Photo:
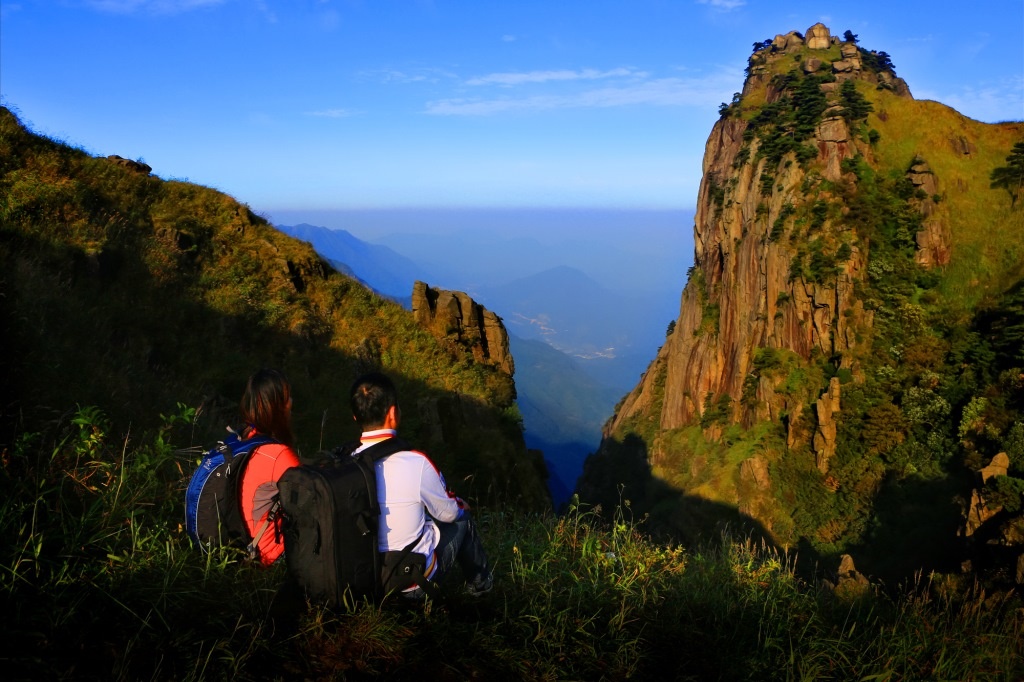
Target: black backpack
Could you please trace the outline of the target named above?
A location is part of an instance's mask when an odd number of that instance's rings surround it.
[[[397,452],[413,449],[400,438],[389,438],[352,455],[359,443],[336,449],[325,463],[295,467],[286,471],[278,482],[286,562],[289,574],[310,599],[332,605],[351,605],[367,599],[379,602],[385,595],[386,584],[395,584],[383,571],[403,573],[406,585],[415,582],[433,595],[436,587],[423,576],[423,557],[410,551],[419,538],[399,552],[388,552],[386,557],[379,552],[378,537],[379,508],[374,463]]]
[[[256,435],[246,440],[240,439],[237,433],[231,432],[226,438],[204,454],[199,466],[192,476],[186,491],[185,507],[186,531],[194,543],[205,551],[215,546],[232,544],[241,547],[247,547],[250,557],[255,557],[254,541],[247,528],[240,498],[240,483],[251,455],[258,446],[278,442],[268,436]]]

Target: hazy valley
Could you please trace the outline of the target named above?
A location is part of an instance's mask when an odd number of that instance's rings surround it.
[[[588,212],[507,210],[463,212],[433,217],[429,213],[387,215],[396,231],[369,244],[347,230],[301,224],[279,226],[280,230],[311,243],[331,264],[365,282],[372,289],[409,307],[413,283],[419,279],[433,286],[463,291],[501,316],[510,335],[517,368],[515,378],[527,445],[544,452],[551,476],[549,483],[556,505],[566,502],[582,470],[583,459],[599,447],[602,423],[611,415],[616,402],[633,387],[665,339],[665,328],[678,314],[680,275],[692,262],[692,214],[685,212],[624,211]],[[357,232],[362,221],[371,225],[382,216],[336,214],[333,218]],[[402,225],[432,224],[430,235],[399,231]]]

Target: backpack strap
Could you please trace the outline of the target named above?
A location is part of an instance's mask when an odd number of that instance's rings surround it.
[[[246,548],[246,552],[249,559],[254,560],[259,559],[259,542],[271,523],[274,523],[276,529],[276,519],[281,506],[279,495],[275,495],[272,505],[268,511],[264,520]]]
[[[407,441],[395,436],[369,446],[358,453],[358,457],[369,457],[371,462],[376,462],[395,453],[414,449]]]
[[[224,444],[230,449],[233,463],[235,459],[241,457],[240,468],[233,476],[236,507],[243,524],[247,529],[246,514],[241,498],[242,482],[252,455],[257,448],[267,444],[278,443],[276,439],[261,434],[257,434],[245,440],[236,435],[225,440]],[[262,524],[245,548],[248,558],[254,560],[259,557],[258,543],[280,507],[280,500],[276,497]]]
[[[376,462],[398,452],[414,450],[413,446],[406,441],[395,436],[368,447],[359,453],[359,457],[366,457],[370,463]],[[439,585],[435,582],[428,580],[424,573],[425,564],[417,561],[407,564],[404,568],[415,583],[419,587],[433,599],[440,599],[441,593]],[[398,567],[403,565],[412,550],[422,537],[422,534],[401,550],[397,558],[388,561],[391,567],[387,575],[382,581],[385,586],[393,576]]]

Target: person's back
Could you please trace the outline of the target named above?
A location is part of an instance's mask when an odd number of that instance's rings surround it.
[[[424,590],[406,578],[401,563],[409,560],[422,561],[422,572],[428,580],[437,581],[445,575],[455,563],[460,564],[467,581],[467,589],[472,595],[490,591],[493,580],[485,552],[466,504],[449,490],[441,473],[425,453],[404,449],[375,463],[378,500],[381,512],[378,534],[380,551],[385,555],[386,588],[403,591],[409,597],[420,598]],[[376,443],[396,436],[401,414],[394,385],[383,375],[376,373],[357,378],[350,393],[352,411],[363,432],[359,451]]]

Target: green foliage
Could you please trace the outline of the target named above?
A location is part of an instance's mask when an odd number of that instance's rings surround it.
[[[786,202],[782,207],[778,216],[772,225],[772,229],[769,236],[769,242],[777,242],[783,235],[785,230],[786,222],[789,218],[795,214],[796,210],[792,203]]]
[[[990,493],[988,501],[992,506],[1004,508],[1007,512],[1016,513],[1024,510],[1024,479],[1007,476],[996,476],[994,482],[994,486]]]
[[[733,161],[732,165],[733,169],[738,170],[750,160],[750,149],[749,145],[742,145]]]
[[[1003,447],[1010,460],[1010,472],[1018,474],[1024,474],[1024,423],[1015,422],[1009,430],[1003,441]]]
[[[702,335],[706,334],[717,335],[719,330],[721,311],[721,307],[719,303],[705,303],[702,308],[702,314],[700,326],[695,331],[695,335]]]
[[[826,98],[820,87],[821,83],[834,80],[833,76],[802,75],[796,70],[774,76],[773,85],[786,94],[776,101],[762,105],[750,120],[750,124],[744,133],[744,140],[749,143],[756,135],[760,140],[756,159],[767,159],[768,167],[775,167],[787,153],[794,152],[801,164],[817,156],[817,149],[812,145],[804,145],[803,142],[813,135],[827,106]],[[762,175],[761,193],[765,195],[764,175]]]
[[[1006,189],[1014,203],[1024,187],[1024,141],[1015,144],[1011,152],[1006,159],[1006,166],[994,168],[990,176],[992,189],[1000,188]]]
[[[720,210],[724,207],[726,188],[718,184],[717,179],[713,174],[708,174],[706,177],[709,201]]]
[[[860,56],[863,67],[867,70],[875,72],[887,72],[895,76],[895,68],[889,55],[883,51],[869,51],[859,47]]]
[[[872,104],[858,91],[855,80],[845,80],[840,87],[840,99],[842,107],[842,116],[850,124],[866,118],[868,114],[874,110]]]
[[[823,283],[834,278],[838,273],[837,258],[835,254],[830,254],[825,251],[825,246],[823,240],[815,240],[810,243],[810,259],[807,270],[807,277],[809,281],[817,283]]]
[[[708,392],[705,397],[700,422],[702,428],[707,428],[714,424],[727,424],[732,414],[732,398],[727,394],[722,394],[716,400],[712,392]]]
[[[778,349],[767,347],[761,347],[756,350],[753,359],[753,367],[759,372],[765,372],[782,367],[782,359],[781,354]]]

